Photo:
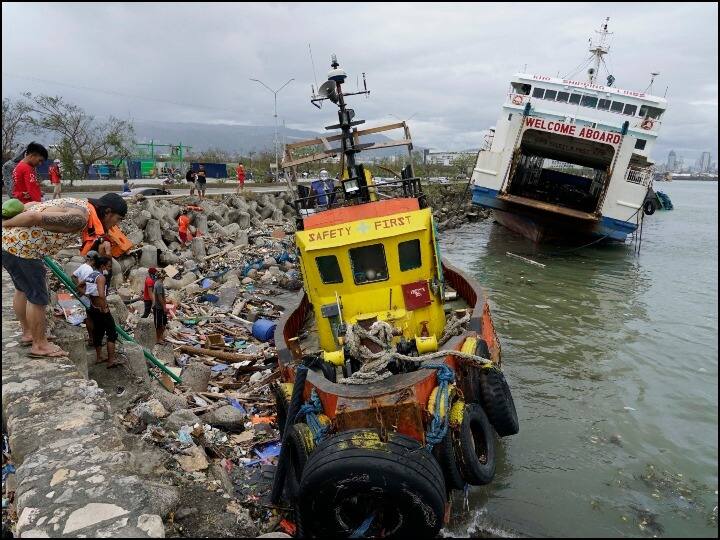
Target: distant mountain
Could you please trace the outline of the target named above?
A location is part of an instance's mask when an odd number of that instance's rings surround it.
[[[274,151],[274,126],[249,126],[220,124],[180,123],[152,121],[134,121],[137,141],[143,143],[153,141],[157,144],[181,144],[191,146],[193,152],[200,152],[213,148],[218,148],[233,154],[238,153],[246,155],[250,152]],[[335,134],[328,131],[324,133],[285,128],[280,128],[277,133],[282,146],[283,137],[287,143],[307,139]],[[368,156],[383,157],[400,154],[406,151],[405,147],[381,149],[369,152]],[[367,137],[368,142],[383,142],[391,139],[383,135],[375,134]],[[337,141],[332,147],[338,146]]]

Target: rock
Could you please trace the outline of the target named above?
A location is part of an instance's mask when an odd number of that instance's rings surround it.
[[[153,355],[165,365],[174,366],[175,364],[175,355],[172,346],[163,344],[156,344],[152,349]]]
[[[162,251],[166,251],[168,249],[162,238],[162,229],[160,221],[156,219],[149,219],[145,229],[145,238],[148,243],[153,245]]]
[[[135,230],[125,235],[129,238],[128,239],[134,246],[139,244],[143,242],[144,240],[144,232],[141,230]]]
[[[174,514],[174,518],[177,520],[181,520],[186,518],[192,515],[197,514],[198,509],[193,507],[180,507]]]
[[[142,293],[146,277],[148,277],[148,267],[139,267],[131,270],[129,278],[130,283],[130,287],[133,292],[137,294]]]
[[[274,207],[265,207],[260,211],[260,215],[262,219],[266,219],[271,217],[275,211]]]
[[[117,294],[125,301],[131,300],[137,296],[136,293],[127,286],[123,285],[117,289]]]
[[[128,363],[128,367],[132,373],[142,381],[144,385],[149,386],[150,384],[150,378],[147,365],[147,360],[144,355],[143,349],[139,344],[127,342],[123,344],[125,355]]]
[[[156,398],[152,398],[146,402],[142,402],[137,405],[131,410],[131,414],[137,417],[147,424],[154,423],[169,415],[168,411],[164,407],[160,401]]]
[[[211,377],[211,368],[199,361],[194,361],[184,369],[181,375],[183,382],[183,384],[192,390],[205,392]]]
[[[253,279],[249,277],[244,277],[241,283],[244,285],[250,284],[254,282],[254,280]]]
[[[235,487],[227,472],[223,466],[220,462],[215,462],[210,465],[208,471],[213,478],[218,481],[228,495],[233,496],[235,495]]]
[[[69,358],[75,365],[81,376],[86,379],[88,378],[88,352],[85,345],[88,338],[87,332],[85,329],[67,324],[56,325],[54,332],[57,338],[56,344],[69,353]]]
[[[176,241],[178,236],[173,227],[168,226],[168,222],[162,222],[163,229],[162,234],[162,238],[166,245]]]
[[[137,226],[140,231],[144,230],[146,226],[148,221],[153,217],[150,212],[146,210],[142,210],[135,216],[134,221],[135,225]]]
[[[263,265],[266,269],[272,266],[277,264],[275,259],[272,257],[266,256],[263,261]]]
[[[118,505],[105,503],[90,503],[71,513],[66,522],[62,534],[67,536],[71,533],[98,523],[128,514],[128,511]]]
[[[193,238],[191,244],[191,248],[194,259],[199,259],[203,258],[207,255],[204,242],[204,239],[200,237],[201,238]]]
[[[214,246],[210,246],[207,250],[207,255],[212,255],[218,253],[220,253],[221,250],[218,247]]]
[[[224,227],[224,231],[227,237],[234,237],[238,234],[241,229],[241,226],[237,223],[232,223],[231,221],[231,223]]]
[[[197,229],[204,234],[208,234],[207,216],[203,213],[197,213],[195,216],[195,220],[194,224]]]
[[[134,331],[134,340],[143,347],[152,350],[157,341],[157,337],[154,320],[150,317],[144,319],[140,319],[137,324]]]
[[[273,275],[277,275],[281,273],[279,266],[275,265],[268,267],[268,272]]]
[[[121,267],[123,275],[126,275],[136,266],[137,262],[133,255],[124,255],[117,259],[117,260]]]
[[[274,210],[271,216],[272,220],[275,221],[280,222],[283,220],[284,216],[283,212],[281,210],[277,209],[275,210]]]
[[[151,383],[153,396],[161,402],[167,411],[175,411],[185,409],[188,407],[187,400],[184,396],[172,393],[167,391],[157,382]]]
[[[153,245],[143,245],[139,264],[143,267],[147,268],[152,267],[156,267],[158,264],[158,248]]]
[[[135,302],[134,302],[128,306],[129,311],[133,312],[138,315],[141,316],[143,315],[145,308],[144,301],[140,300]]]
[[[226,405],[204,414],[203,421],[216,428],[231,432],[242,432],[244,429],[244,423],[247,416],[231,405]]]
[[[244,247],[249,245],[248,235],[247,231],[243,230],[239,231],[235,237],[235,241],[234,245],[238,247]]]
[[[71,261],[63,265],[63,269],[66,275],[72,279],[72,274],[84,263],[79,263]]]
[[[170,290],[175,289],[180,289],[183,287],[188,286],[198,279],[193,273],[187,272],[189,273],[184,274],[180,280],[167,278],[164,281],[165,287]]]
[[[172,264],[180,262],[180,258],[171,251],[165,251],[160,253],[160,265],[165,266]]]
[[[165,420],[165,428],[177,432],[184,426],[193,426],[197,423],[202,423],[201,419],[191,411],[188,409],[179,409],[171,413]]]
[[[194,445],[188,451],[190,455],[174,455],[175,458],[185,472],[196,472],[204,470],[208,468],[208,464],[207,457],[203,449]]]
[[[197,283],[193,283],[193,284],[188,285],[184,292],[185,292],[186,295],[191,296],[201,291],[202,287],[198,284]]]
[[[273,278],[273,274],[271,272],[267,271],[260,277],[260,281],[264,283],[268,283],[272,282]]]
[[[137,524],[138,528],[145,532],[150,538],[165,538],[165,529],[161,517],[158,515],[152,514],[143,514],[138,517]]]
[[[181,244],[176,241],[174,241],[169,244],[168,245],[168,249],[173,252],[177,252],[178,251],[182,248]]]
[[[116,294],[112,294],[107,297],[107,302],[114,319],[117,324],[124,325],[127,319],[129,313],[126,305],[123,300],[120,296]]]

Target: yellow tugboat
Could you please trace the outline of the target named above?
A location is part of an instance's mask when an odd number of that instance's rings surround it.
[[[363,123],[346,104],[345,97],[370,92],[343,93],[342,86],[346,76],[334,56],[327,81],[312,98],[315,105],[327,100],[338,105],[337,135],[288,144],[282,165],[300,193],[294,204],[298,214],[296,240],[304,281],[304,290],[276,328],[275,339],[281,363],[282,382],[274,388],[283,443],[272,495],[275,504],[284,496],[294,505],[299,537],[434,537],[449,514],[450,490],[490,483],[495,473],[495,437],[517,434],[519,427],[512,396],[501,369],[501,352],[484,292],[477,283],[441,259],[433,217],[411,165],[406,166],[395,181],[376,184],[371,173],[354,158],[361,151],[397,146],[413,151],[409,129],[404,122],[360,130],[354,127]],[[317,183],[312,191],[297,184],[297,166],[341,154],[344,164],[339,187],[328,181]],[[379,143],[361,143],[361,137],[389,130],[403,130],[403,139]]]

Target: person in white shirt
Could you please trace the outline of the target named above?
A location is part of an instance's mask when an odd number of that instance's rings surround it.
[[[88,345],[93,346],[93,322],[87,311],[90,307],[91,303],[90,298],[87,296],[85,288],[85,281],[88,276],[95,271],[96,262],[99,256],[97,251],[91,250],[86,255],[86,262],[73,272],[72,278],[78,290],[82,294],[81,301],[86,309],[86,328],[88,332]]]

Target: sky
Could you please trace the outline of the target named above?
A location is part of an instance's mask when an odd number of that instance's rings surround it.
[[[372,124],[408,118],[415,144],[435,150],[461,150],[481,147],[484,131],[496,123],[513,74],[526,68],[528,73],[567,76],[588,57],[587,43],[607,16],[612,33],[608,61],[617,87],[642,91],[648,87],[651,72],[659,72],[651,93],[662,96],[667,91],[668,107],[653,157],[663,163],[670,149],[692,162],[705,150],[718,157],[718,9],[716,3],[311,3],[284,4],[280,3],[2,3],[2,96],[14,98],[24,91],[60,95],[101,118],[111,115],[138,120],[273,125],[273,94],[249,78],[259,79],[275,90],[294,77],[293,81],[278,93],[278,118],[289,127],[319,131],[338,120],[334,107],[314,108],[309,101],[312,84],[325,82],[331,53],[336,55],[349,76],[346,91],[353,90],[365,71],[371,96],[349,98],[359,117]]]

